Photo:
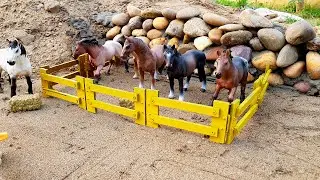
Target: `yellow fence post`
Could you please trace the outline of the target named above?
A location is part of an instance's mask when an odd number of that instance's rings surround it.
[[[240,100],[238,99],[237,99],[231,103],[230,111],[229,116],[230,116],[227,129],[227,142],[225,143],[230,144],[231,144],[235,136],[234,131],[234,127],[236,126],[237,122],[237,115],[236,117],[237,110],[240,104]]]
[[[155,105],[154,100],[154,98],[158,98],[159,96],[159,91],[157,90],[153,90],[147,89],[146,92],[146,124],[148,127],[157,128],[160,126],[153,121],[154,116],[159,116],[159,106]]]
[[[86,93],[85,95],[86,99],[87,111],[91,112],[92,113],[96,113],[96,108],[92,106],[92,101],[96,100],[95,99],[95,92],[94,92],[90,90],[90,86],[94,84],[93,81],[93,79],[85,78],[85,85]]]
[[[136,120],[135,121],[136,124],[142,125],[146,125],[146,93],[145,89],[139,88],[134,88],[134,93],[138,96],[136,96],[137,98],[135,102],[135,109],[138,113],[138,116]]]
[[[211,136],[209,140],[218,143],[226,143],[227,135],[227,127],[229,115],[229,105],[231,105],[227,102],[216,100],[215,100],[213,104],[213,110],[215,110],[219,111],[219,117],[213,117],[212,119],[211,126],[214,127],[218,128],[218,134],[215,138],[215,136]]]
[[[87,109],[86,106],[86,99],[85,84],[85,78],[81,76],[76,76],[77,86],[77,96],[80,98],[79,107],[81,107],[81,108],[86,110]]]
[[[47,69],[43,68],[40,68],[40,75],[42,78],[41,77],[42,91],[42,96],[45,97],[49,97],[46,93],[46,89],[52,89],[52,87],[50,83],[51,82],[49,82],[45,80],[44,80],[43,76],[47,74]]]
[[[86,64],[86,58],[87,54],[85,54],[78,57],[79,70],[80,76],[85,77],[87,77]]]

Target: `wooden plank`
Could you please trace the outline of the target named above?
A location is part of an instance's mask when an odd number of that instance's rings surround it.
[[[136,119],[138,118],[138,113],[134,110],[118,106],[111,104],[106,103],[101,101],[95,100],[91,102],[93,107],[117,114],[126,116],[131,118]]]
[[[262,85],[266,84],[268,81],[269,76],[271,72],[271,70],[268,70],[265,75],[262,81]]]
[[[43,74],[42,77],[42,79],[46,81],[51,82],[58,84],[60,84],[74,88],[77,88],[77,81],[57,76],[48,74]]]
[[[219,117],[219,110],[218,108],[214,108],[211,106],[207,106],[199,104],[197,104],[181,101],[164,98],[158,97],[156,97],[152,99],[152,102],[156,105],[163,107],[171,108],[180,110],[190,112],[196,113],[209,116],[218,117]]]
[[[158,124],[176,128],[192,132],[199,133],[205,135],[214,136],[212,137],[217,137],[218,133],[218,128],[216,128],[204,125],[177,119],[171,118],[166,117],[162,116],[153,115],[152,118],[153,121]]]
[[[261,91],[261,87],[258,87],[239,105],[236,115],[236,117],[238,117],[244,113],[248,107],[252,105],[257,103],[258,98]]]
[[[135,93],[122,90],[112,88],[100,85],[92,84],[91,83],[88,87],[90,91],[107,95],[120,98],[126,99],[132,101],[137,101],[137,95]]]
[[[237,124],[234,129],[234,134],[236,135],[240,133],[240,132],[243,128],[248,122],[252,117],[254,115],[258,108],[258,104],[256,104],[252,106],[249,110],[242,118]]]
[[[63,76],[61,76],[62,78],[71,79],[72,79],[78,75],[80,75],[79,71],[74,71],[76,72],[72,72]],[[52,86],[57,84],[59,83],[51,83]]]
[[[65,62],[61,64],[53,66],[48,69],[47,68],[47,73],[50,74],[54,72],[60,71],[62,69],[73,66],[78,64],[78,60],[70,60],[72,61]]]
[[[59,99],[61,99],[75,104],[79,104],[80,98],[76,96],[61,92],[60,92],[56,90],[50,89],[44,89],[44,93],[48,96],[55,97]]]

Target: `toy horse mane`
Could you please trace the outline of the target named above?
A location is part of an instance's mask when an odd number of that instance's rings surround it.
[[[82,39],[82,40],[78,42],[86,46],[99,46],[99,42],[94,38],[89,39],[85,38],[86,39]]]
[[[129,42],[135,43],[134,44],[138,47],[140,51],[138,51],[142,54],[146,54],[144,53],[150,52],[150,48],[140,39],[138,38],[134,38],[130,37],[128,38]]]

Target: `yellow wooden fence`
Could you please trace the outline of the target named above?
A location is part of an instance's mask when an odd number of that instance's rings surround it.
[[[211,141],[219,143],[226,143],[230,144],[245,126],[255,113],[262,102],[269,84],[267,80],[272,70],[268,70],[255,81],[253,86],[253,90],[249,96],[241,103],[238,99],[231,103],[216,100],[213,106],[209,106],[175,100],[159,97],[159,91],[155,90],[136,88],[131,92],[99,85],[93,83],[93,79],[88,78],[92,73],[88,73],[88,54],[80,56],[78,60],[71,61],[63,64],[52,67],[44,67],[40,69],[42,84],[43,97],[54,97],[77,104],[82,108],[92,113],[96,113],[98,108],[110,112],[125,116],[134,119],[135,123],[153,128],[157,128],[162,125],[201,134],[209,136]],[[200,124],[170,117],[162,116],[158,113],[161,107],[174,109],[205,115],[211,117],[211,125],[206,125]],[[96,99],[96,94],[101,94],[124,99],[134,102],[134,109],[127,108],[101,101]],[[72,66],[77,64],[79,65],[79,70],[61,77],[51,74],[63,68]],[[77,94],[73,95],[60,92],[52,87],[56,84],[59,84],[71,87],[76,89]]]

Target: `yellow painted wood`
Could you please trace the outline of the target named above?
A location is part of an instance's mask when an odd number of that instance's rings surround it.
[[[47,81],[43,78],[47,73],[47,69],[44,68],[40,68],[41,86],[42,84],[42,96],[44,97],[48,97],[48,95],[46,93],[45,89],[52,89],[52,87],[48,81]]]
[[[269,85],[268,81],[264,86],[262,91],[258,99],[258,103],[259,105],[263,102],[267,89]]]
[[[61,77],[49,74],[42,74],[41,77],[43,80],[51,82],[58,84],[60,84],[74,88],[78,88],[76,87],[78,86],[76,81],[74,80],[68,79]]]
[[[76,90],[77,94],[77,96],[78,96],[80,100],[79,105],[79,107],[85,110],[87,109],[86,106],[86,99],[85,84],[85,78],[81,76],[76,76],[76,78],[75,78],[79,86],[78,86]]]
[[[92,103],[93,107],[117,114],[126,116],[131,118],[136,119],[138,118],[138,113],[134,110],[118,106],[111,104],[96,100],[92,101]]]
[[[237,111],[236,116],[237,117],[241,115],[246,111],[248,107],[254,104],[256,104],[262,89],[260,86],[259,86],[240,104]]]
[[[198,104],[187,102],[175,100],[164,98],[159,97],[155,97],[152,99],[152,103],[158,106],[164,107],[181,110],[185,111],[190,112],[196,113],[209,116],[218,117],[219,117],[219,113],[218,109],[215,109],[209,106]]]
[[[146,125],[146,93],[145,89],[139,88],[134,88],[134,92],[137,96],[137,100],[135,102],[135,109],[139,114],[138,118],[135,119],[135,123],[141,125]]]
[[[88,86],[87,84],[87,89],[90,89],[90,91],[107,95],[120,98],[121,98],[136,102],[135,101],[137,100],[137,95],[135,93],[122,90],[112,88],[100,85],[93,84],[89,84]]]
[[[243,128],[248,122],[252,117],[254,115],[258,108],[258,104],[256,104],[252,106],[249,110],[242,118],[237,124],[234,129],[234,134],[236,135],[240,133]]]
[[[261,86],[262,81],[263,77],[261,74],[258,79],[254,82],[253,87],[253,89],[255,89]]]
[[[80,100],[80,98],[76,96],[61,92],[60,92],[56,90],[50,89],[44,89],[47,96],[54,97],[76,104],[79,104]]]
[[[219,117],[212,117],[211,127],[214,128],[218,128],[218,135],[216,136],[210,136],[210,141],[212,141],[218,143],[226,143],[227,139],[227,127],[229,119],[229,109],[230,103],[222,101],[216,100],[215,100],[213,104],[213,108],[217,111],[219,112]]]
[[[153,115],[151,116],[154,123],[167,126],[192,132],[199,133],[204,135],[208,135],[213,137],[217,137],[218,132],[218,128],[195,123],[177,119],[173,118],[164,117],[164,116]]]
[[[93,85],[93,79],[87,78],[85,78],[85,82],[86,96],[87,111],[91,112],[92,113],[96,113],[96,109],[92,104],[95,99],[96,99],[96,95],[95,92],[91,91],[89,87],[88,89],[89,86]]]
[[[262,85],[266,84],[268,81],[269,76],[271,72],[271,70],[268,70],[265,74],[263,80],[262,81]]]
[[[0,135],[0,141],[3,141],[7,139],[8,137],[8,133],[6,132],[1,132]]]
[[[70,67],[78,64],[78,61],[76,60],[70,60],[72,61],[65,62],[61,64],[53,66],[48,69],[47,73],[50,74],[54,72],[60,71],[62,69]]]
[[[156,90],[147,89],[146,92],[146,124],[148,127],[157,128],[160,126],[152,120],[154,119],[152,118],[159,116],[159,106],[156,105],[152,102],[153,98],[158,97],[159,97],[159,92],[160,91]]]
[[[238,99],[237,99],[231,103],[230,111],[229,116],[230,114],[230,121],[228,123],[227,134],[228,138],[227,136],[227,142],[225,143],[230,144],[231,144],[235,136],[234,131],[233,131],[237,123],[236,113],[238,108],[240,104],[240,100]]]
[[[72,72],[68,74],[61,76],[62,78],[71,79],[75,77],[80,74],[79,71],[74,71],[76,72]],[[59,83],[53,83],[52,81],[51,85],[52,84],[53,87],[55,85]]]

